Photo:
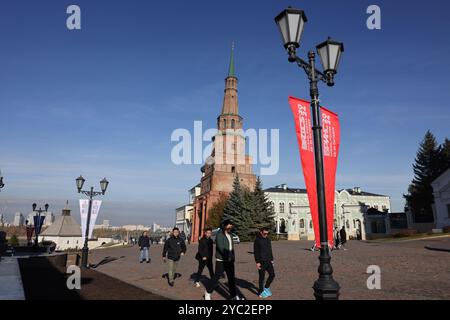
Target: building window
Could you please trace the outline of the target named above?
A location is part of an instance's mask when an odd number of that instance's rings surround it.
[[[378,210],[378,205],[374,205],[374,207],[373,205],[374,209]]]
[[[226,126],[226,119],[223,119],[223,127],[225,130]]]
[[[310,219],[309,228],[312,229],[313,229],[312,219],[311,221]]]
[[[349,229],[350,229],[350,224],[349,220],[346,220],[346,228]]]
[[[300,223],[299,224],[300,228],[304,228],[304,219],[300,219]]]
[[[285,211],[284,212],[285,207],[283,202],[282,201],[279,205],[279,211],[280,213],[284,213]]]
[[[235,173],[235,166],[232,166],[231,168],[231,172],[234,173]]]
[[[231,121],[231,128],[234,129],[235,127],[235,121],[233,118]]]

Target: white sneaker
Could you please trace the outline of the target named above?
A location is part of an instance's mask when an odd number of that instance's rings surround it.
[[[244,300],[242,299],[237,295],[238,296],[236,296],[231,300]]]
[[[204,300],[211,300],[211,294],[206,291],[205,290],[204,296]]]
[[[195,282],[195,287],[199,288],[200,287],[200,283],[199,282]]]

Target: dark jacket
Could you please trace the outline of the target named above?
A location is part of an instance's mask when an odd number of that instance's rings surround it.
[[[162,255],[164,258],[167,254],[167,258],[174,261],[178,261],[180,259],[181,253],[185,253],[186,251],[186,246],[184,241],[179,237],[176,237],[172,236],[166,240],[164,244],[164,247]]]
[[[258,234],[254,242],[254,256],[256,263],[269,262],[273,261],[273,258],[271,240],[267,237],[265,238]]]
[[[346,233],[345,229],[341,229],[340,232],[340,243],[345,244],[347,240],[346,237]]]
[[[216,252],[215,257],[220,260],[229,262],[233,262],[235,260],[234,245],[232,238],[232,236],[230,233],[231,245],[231,252],[230,249],[230,244],[226,235],[225,236],[225,232],[221,229],[222,230],[219,230],[216,236]]]
[[[139,247],[141,248],[148,247],[146,248],[150,247],[150,238],[147,236],[140,236],[138,242]]]
[[[213,255],[213,240],[210,238],[202,237],[199,242],[198,247],[198,252],[196,256],[197,261],[198,260],[202,260],[205,256],[208,260],[212,259]]]

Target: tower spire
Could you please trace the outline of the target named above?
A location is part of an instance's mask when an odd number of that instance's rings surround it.
[[[234,50],[235,44],[233,40],[231,46],[230,63],[228,73],[228,77],[236,77],[235,71],[234,58]]]

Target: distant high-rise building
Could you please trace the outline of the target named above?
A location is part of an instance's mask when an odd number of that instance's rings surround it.
[[[6,220],[5,219],[3,214],[0,214],[0,225],[3,226],[7,224]]]
[[[105,228],[109,228],[110,226],[110,220],[103,220],[103,227]]]
[[[20,226],[24,225],[24,217],[22,213],[20,212],[16,212],[14,218],[13,222],[13,226]]]

